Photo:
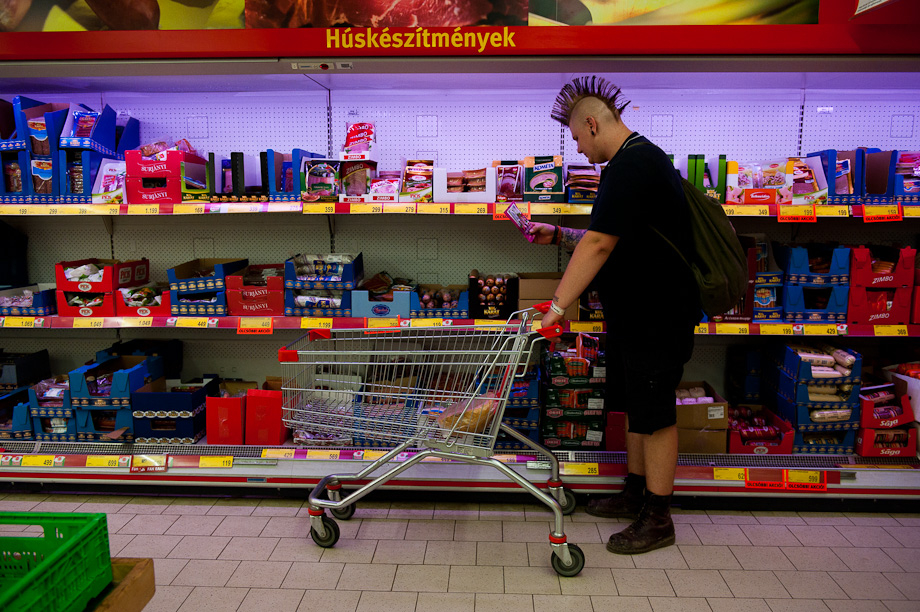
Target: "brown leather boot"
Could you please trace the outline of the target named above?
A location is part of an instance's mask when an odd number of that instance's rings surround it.
[[[646,490],[646,476],[628,473],[625,481],[624,490],[616,495],[590,499],[586,511],[590,515],[608,518],[624,517],[629,518],[636,518],[645,502]]]
[[[640,554],[675,544],[675,530],[670,514],[671,495],[661,496],[650,493],[636,521],[622,531],[611,536],[606,547],[611,552],[618,554]]]

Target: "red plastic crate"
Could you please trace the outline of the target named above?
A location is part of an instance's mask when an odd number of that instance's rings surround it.
[[[125,178],[126,203],[134,205],[155,204],[179,204],[183,202],[181,178],[172,178],[158,179],[165,184],[155,187],[144,187],[142,178]]]
[[[58,312],[58,316],[65,317],[115,317],[115,299],[113,293],[107,293],[103,294],[103,301],[102,305],[95,307],[87,307],[69,306],[66,302],[65,291],[59,290],[56,293],[56,297]],[[67,293],[74,293],[69,291]]]
[[[909,287],[904,287],[892,289],[873,289],[856,286],[850,286],[847,311],[847,320],[849,324],[863,324],[876,325],[880,324],[893,325],[901,325],[908,324],[911,316],[911,302],[913,289]],[[892,305],[890,311],[879,302],[888,302],[887,297],[880,294],[893,291]]]
[[[869,248],[861,246],[851,249],[850,278],[851,287],[856,286],[868,288],[885,288],[908,287],[914,286],[914,262],[916,255],[916,250],[910,247],[906,247],[899,249],[892,247],[875,247]],[[884,256],[888,259],[894,259],[895,253],[897,257],[894,269],[891,274],[877,274],[872,271],[872,264],[873,254]]]
[[[166,288],[161,295],[161,304],[157,306],[132,307],[125,304],[124,296],[119,292],[116,293],[115,302],[115,316],[122,317],[171,317],[171,308],[170,291]]]
[[[282,391],[252,389],[247,392],[245,419],[245,444],[250,445],[275,446],[284,444],[288,436],[288,430],[282,422]]]
[[[862,428],[873,429],[880,429],[902,427],[914,421],[914,412],[910,404],[910,399],[908,395],[902,395],[897,401],[902,407],[902,414],[894,418],[886,418],[882,419],[875,417],[874,412],[875,404],[860,396],[861,400],[861,419],[860,423]]]
[[[907,430],[908,436],[908,441],[905,447],[897,448],[877,448],[875,445],[876,438],[881,435],[885,435],[895,431],[904,431],[902,430],[882,429],[878,430],[874,429],[859,429],[856,441],[856,453],[863,457],[915,457],[917,453],[917,429],[913,427]]]
[[[145,159],[139,150],[129,150],[125,152],[126,176],[130,178],[179,178],[183,177],[182,164],[195,164],[204,167],[205,173],[208,161],[196,155],[182,151],[166,151],[159,154],[165,159]]]
[[[140,286],[148,282],[150,269],[149,260],[145,258],[138,260],[122,262],[118,260],[89,258],[81,260],[60,262],[55,265],[55,277],[56,289],[71,292],[96,293],[110,293],[119,288]],[[99,282],[71,281],[67,279],[64,273],[64,268],[77,267],[87,264],[93,264],[104,270],[103,280]]]

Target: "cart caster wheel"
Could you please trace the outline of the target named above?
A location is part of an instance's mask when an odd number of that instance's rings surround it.
[[[551,565],[558,575],[565,577],[572,577],[577,575],[581,572],[585,565],[585,556],[582,550],[577,545],[571,544],[567,545],[571,558],[571,564],[567,565],[563,563],[562,559],[554,553],[551,556]]]
[[[356,505],[355,503],[336,509],[330,509],[330,513],[337,519],[342,520],[348,520],[354,516],[356,509]]]
[[[325,528],[326,532],[325,536],[320,536],[315,529],[311,528],[310,533],[312,540],[319,546],[325,548],[330,548],[334,546],[340,537],[340,529],[335,521],[323,515],[322,519],[323,527]]]
[[[570,515],[575,511],[576,507],[576,499],[574,493],[567,489],[563,489],[563,500],[561,504],[561,510],[563,515]]]

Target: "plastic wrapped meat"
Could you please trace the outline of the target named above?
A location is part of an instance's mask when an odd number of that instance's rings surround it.
[[[312,291],[310,290],[299,290],[294,293],[295,306],[302,308],[309,307],[332,308],[341,308],[342,292],[335,292],[319,290]]]
[[[152,286],[142,286],[144,287],[126,288],[119,289],[122,295],[126,306],[133,307],[139,307],[155,305],[160,305],[162,290]]]
[[[0,307],[29,307],[33,305],[33,300],[34,296],[31,290],[25,289],[22,295],[14,296],[0,296]]]
[[[64,272],[66,280],[77,282],[101,282],[104,277],[104,269],[99,268],[93,264],[87,264],[74,268],[65,268]]]

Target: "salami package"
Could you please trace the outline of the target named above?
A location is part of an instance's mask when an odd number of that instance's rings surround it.
[[[343,152],[348,153],[354,153],[369,152],[375,142],[375,127],[373,123],[367,122],[348,124],[345,144],[343,147]]]

